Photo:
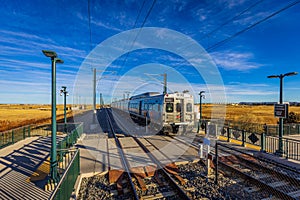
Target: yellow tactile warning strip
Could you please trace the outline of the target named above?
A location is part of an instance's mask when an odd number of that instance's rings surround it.
[[[260,151],[260,147],[258,146],[246,143],[245,142],[245,147],[246,147],[256,150]],[[240,145],[242,145],[242,142],[234,139],[230,139],[229,142]],[[219,136],[218,139],[221,140],[227,141],[227,137],[223,136]]]
[[[27,182],[31,182],[43,180],[47,177],[50,172],[50,155],[37,169],[31,176],[26,179]]]

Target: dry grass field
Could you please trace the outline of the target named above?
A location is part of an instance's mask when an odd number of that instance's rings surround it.
[[[9,104],[0,104],[0,132],[30,124],[37,124],[50,123],[51,121],[51,106],[49,105],[31,105]],[[63,105],[57,105],[57,120],[63,119],[64,118],[64,114]],[[67,110],[67,117],[71,117],[73,114],[71,110]],[[71,105],[67,105],[68,108]]]
[[[274,118],[274,106],[260,105],[227,105],[223,109],[221,105],[203,104],[202,107],[202,114],[203,118],[210,119],[211,117],[211,111],[213,107],[216,113],[218,109],[218,107],[220,107],[220,111],[225,111],[226,116],[226,120],[244,122],[248,123],[271,124],[277,124],[278,118]],[[300,114],[300,107],[296,106],[289,106],[289,112],[293,112],[297,114]]]
[[[220,116],[226,116],[226,120],[237,121],[246,123],[273,124],[277,124],[278,118],[274,118],[274,106],[261,106],[239,105],[228,105],[224,106],[222,105],[202,104],[202,115],[204,119],[211,119],[211,113],[213,107],[214,113]],[[51,105],[28,105],[0,104],[0,132],[26,125],[32,124],[36,124],[51,123]],[[63,105],[57,105],[57,120],[63,120]],[[290,106],[289,108],[289,112],[294,112],[300,115],[300,107]],[[83,111],[74,111],[68,110],[67,113],[68,117],[72,117],[74,113],[75,114]],[[71,107],[71,105],[67,105],[67,107]],[[224,115],[221,113],[225,111]]]

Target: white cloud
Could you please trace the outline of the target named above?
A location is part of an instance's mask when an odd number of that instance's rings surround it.
[[[105,24],[99,21],[96,21],[92,20],[92,23],[99,27],[104,28],[109,30],[113,30],[119,32],[123,31],[123,30],[117,27],[112,25],[112,24],[107,23]]]
[[[262,66],[262,64],[256,63],[251,61],[254,57],[252,53],[233,52],[231,51],[225,51],[221,52],[214,52],[210,54],[214,60],[218,67],[224,68],[226,70],[246,71],[253,69],[256,69]]]

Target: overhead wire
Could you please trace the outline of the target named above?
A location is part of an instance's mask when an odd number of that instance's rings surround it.
[[[256,6],[263,2],[265,0],[260,0],[251,5],[247,8],[242,11],[238,14],[232,18],[226,21],[216,28],[203,36],[203,37],[200,38],[200,40],[204,40],[203,39],[210,36],[219,30],[226,25],[232,22],[237,19],[242,15]]]
[[[88,18],[89,32],[89,38],[90,48],[90,52],[92,49],[92,37],[91,22],[91,15],[90,4],[90,0],[88,0]]]
[[[153,0],[152,4],[147,13],[140,28],[139,29],[139,30],[134,39],[133,42],[132,42],[128,52],[126,54],[121,67],[124,67],[125,63],[126,64],[128,57],[129,54],[131,50],[137,39],[137,38],[145,24],[145,23],[150,15],[150,13],[151,13],[156,2],[156,0]]]
[[[300,1],[300,0],[296,0],[298,1],[295,1],[282,8],[262,19],[249,26],[242,30],[237,32],[233,35],[221,41],[214,44],[206,49],[208,52],[219,47],[219,46],[223,45],[241,34],[247,31],[264,22],[280,13],[286,10],[299,3]]]
[[[145,1],[147,0],[144,0],[140,9],[139,10],[138,14],[135,21],[133,28],[135,28],[138,20],[140,16],[142,10],[145,4]]]

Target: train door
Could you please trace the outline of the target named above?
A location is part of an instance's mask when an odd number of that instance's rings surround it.
[[[185,101],[185,119],[183,119],[187,122],[193,122],[194,120],[193,114],[194,116],[193,107],[193,101],[190,99],[186,98]]]
[[[175,118],[175,122],[183,122],[183,100],[181,99],[176,98],[175,107],[175,112],[174,114]]]
[[[184,122],[184,100],[182,99],[178,99],[176,105],[176,121],[179,122]]]

